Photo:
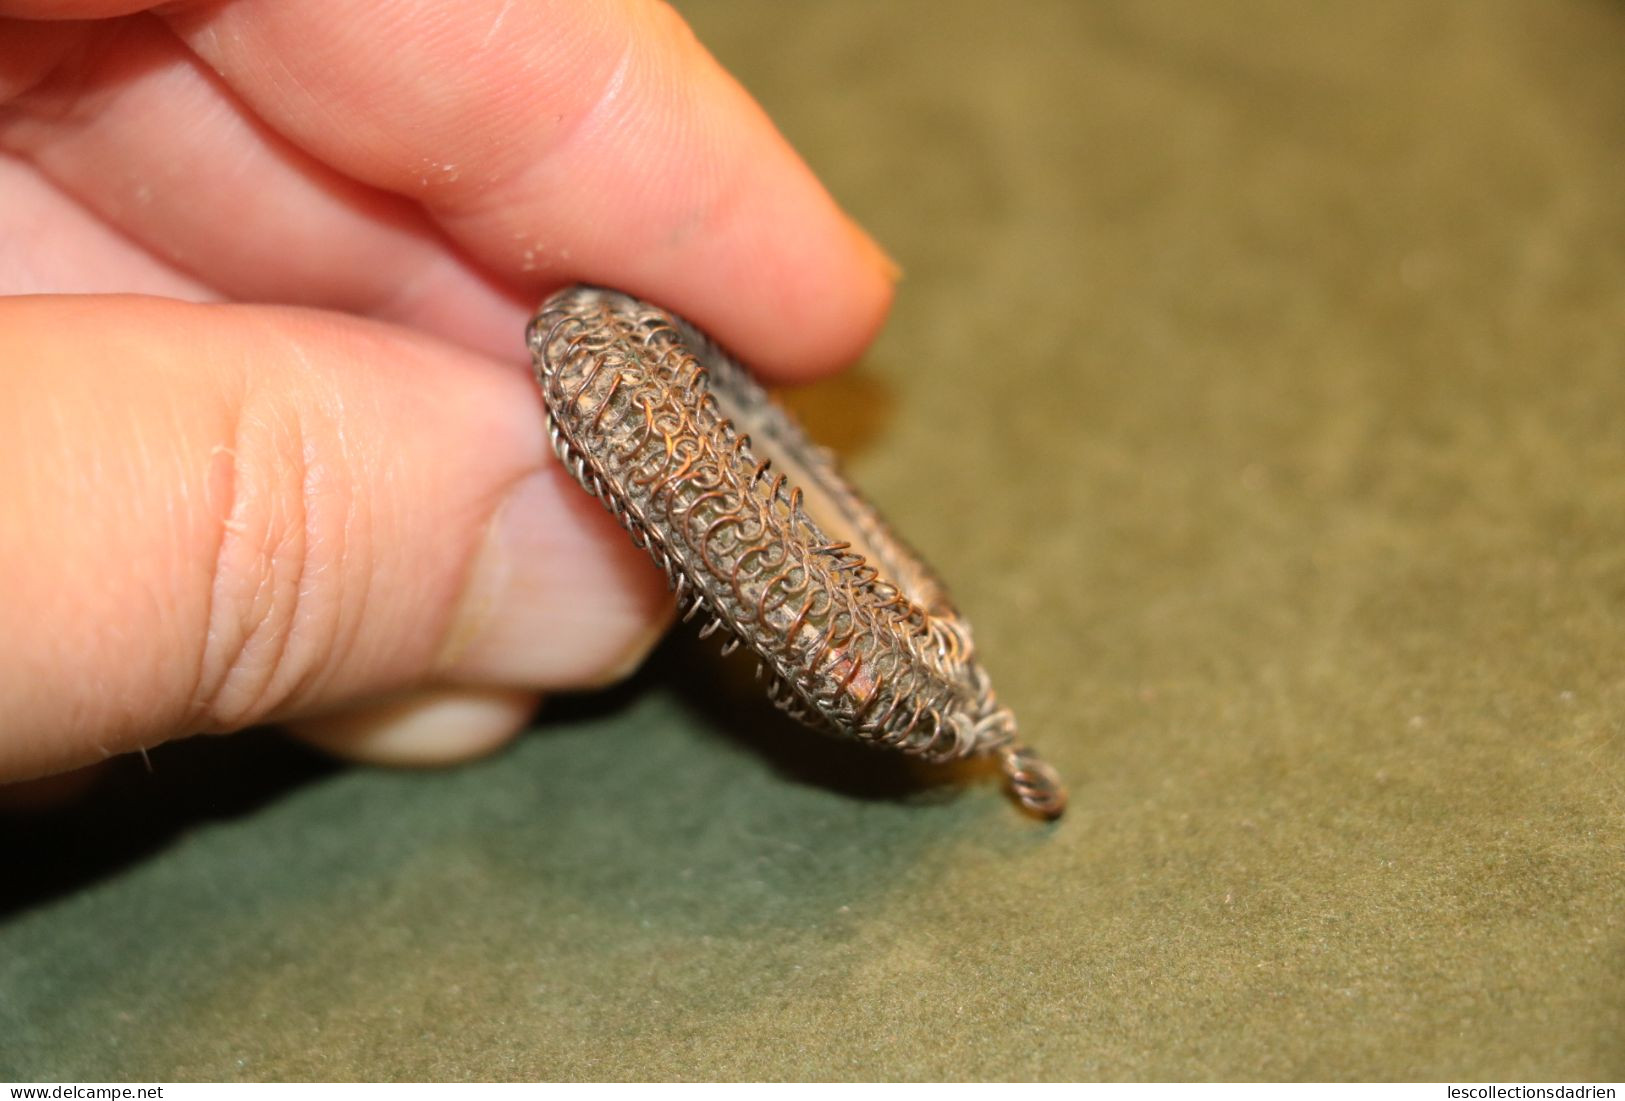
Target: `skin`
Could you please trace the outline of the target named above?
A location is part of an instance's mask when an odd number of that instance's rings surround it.
[[[157,5],[109,0],[0,0],[0,484],[8,488],[0,509],[0,782],[50,776],[173,738],[276,721],[337,752],[372,761],[439,764],[490,751],[522,728],[542,692],[600,686],[634,669],[670,618],[662,579],[551,457],[521,341],[529,311],[550,289],[579,280],[618,286],[687,314],[775,381],[809,380],[855,358],[884,319],[897,270],[837,207],[747,94],[713,61],[670,8],[660,3],[484,0],[245,0]]]

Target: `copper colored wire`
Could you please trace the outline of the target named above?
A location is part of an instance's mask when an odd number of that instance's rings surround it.
[[[568,471],[607,508],[668,575],[685,621],[703,614],[702,638],[721,631],[728,649],[747,644],[770,675],[766,695],[792,715],[854,739],[936,761],[984,755],[998,761],[1013,797],[1032,814],[1053,819],[1065,810],[1066,795],[1057,773],[1017,739],[1014,716],[999,704],[974,652],[968,625],[956,614],[941,583],[840,475],[830,453],[814,444],[748,373],[693,327],[667,312],[619,292],[579,285],[552,295],[532,322],[527,336],[549,417],[549,439]]]

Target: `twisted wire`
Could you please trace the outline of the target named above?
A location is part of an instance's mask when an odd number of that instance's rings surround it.
[[[1016,741],[1014,717],[997,703],[985,673],[975,659],[969,628],[953,609],[940,582],[838,475],[832,455],[808,441],[796,423],[734,362],[684,321],[617,292],[576,286],[551,297],[529,327],[528,338],[548,413],[550,442],[566,469],[606,508],[665,573],[685,620],[703,617],[700,636],[725,635],[725,652],[743,643],[756,652],[769,699],[795,717],[869,743],[936,761],[976,755],[998,759],[1012,795],[1032,813],[1055,818],[1065,806],[1065,793],[1054,771]],[[775,450],[799,468],[859,537],[859,545],[830,539],[806,509],[806,491],[773,465]],[[723,396],[741,423],[724,412]]]

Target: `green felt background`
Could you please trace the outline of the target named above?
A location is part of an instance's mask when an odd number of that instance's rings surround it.
[[[724,3],[681,3],[700,34],[907,270],[891,326],[857,370],[794,403],[953,586],[1003,694],[1073,786],[1074,810],[1054,829],[1018,817],[991,782],[943,783],[784,727],[720,673],[709,644],[673,642],[624,690],[553,706],[536,732],[503,757],[450,773],[331,769],[265,735],[176,746],[124,771],[96,810],[0,827],[0,1078],[1625,1078],[1625,428],[1625,5],[1600,0]]]

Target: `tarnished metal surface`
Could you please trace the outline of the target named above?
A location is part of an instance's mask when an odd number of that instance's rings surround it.
[[[975,657],[969,628],[954,610],[941,583],[840,476],[834,463],[740,366],[691,326],[667,312],[619,292],[576,286],[553,295],[530,325],[529,338],[557,455],[668,574],[686,620],[703,615],[702,637],[721,631],[754,650],[769,676],[769,697],[797,718],[860,740],[939,762],[983,754],[997,757],[1015,798],[1035,815],[1057,817],[1067,801],[1057,775],[1017,740],[1014,716],[1000,704]]]

